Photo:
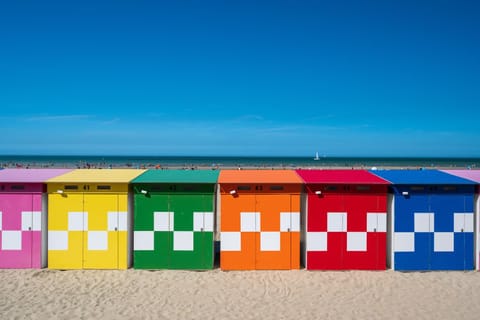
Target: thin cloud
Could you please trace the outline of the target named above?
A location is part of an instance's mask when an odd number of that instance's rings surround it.
[[[57,115],[39,116],[35,116],[24,119],[27,121],[35,122],[44,121],[61,121],[90,119],[96,117],[92,115],[84,115],[78,114],[76,115]]]
[[[120,121],[120,118],[117,117],[109,120],[106,120],[101,122],[102,125],[107,125],[116,123]]]

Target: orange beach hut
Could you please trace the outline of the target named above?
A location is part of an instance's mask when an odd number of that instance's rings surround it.
[[[302,189],[302,181],[293,170],[221,170],[219,177],[219,184],[218,225],[220,225],[220,266],[222,270],[300,269],[300,196]]]

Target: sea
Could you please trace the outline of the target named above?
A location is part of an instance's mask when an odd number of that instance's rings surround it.
[[[229,156],[131,156],[65,155],[0,155],[0,168],[134,168],[147,169],[151,168],[164,169],[210,169],[243,168],[274,169],[283,168],[287,169],[308,168],[361,168],[365,169],[402,168],[434,169],[439,168],[464,169],[480,169],[480,158],[398,157],[330,157],[326,156],[315,159],[311,157],[293,157]]]

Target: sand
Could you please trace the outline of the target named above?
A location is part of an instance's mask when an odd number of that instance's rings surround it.
[[[91,270],[60,271],[43,269],[39,270],[0,270],[0,319],[24,318],[36,319],[202,319],[388,319],[478,319],[480,310],[480,272],[449,272],[403,273],[390,270],[378,272],[360,271],[330,272],[315,272],[303,270],[285,271],[263,271],[223,272],[218,269],[203,272],[164,270],[154,271],[134,270],[130,269],[125,271]]]

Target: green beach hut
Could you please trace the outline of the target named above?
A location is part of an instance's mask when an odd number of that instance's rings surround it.
[[[134,193],[134,260],[133,265],[135,269],[192,269],[197,270],[212,269],[214,261],[214,225],[216,184],[219,172],[212,170],[149,170],[132,181]]]

